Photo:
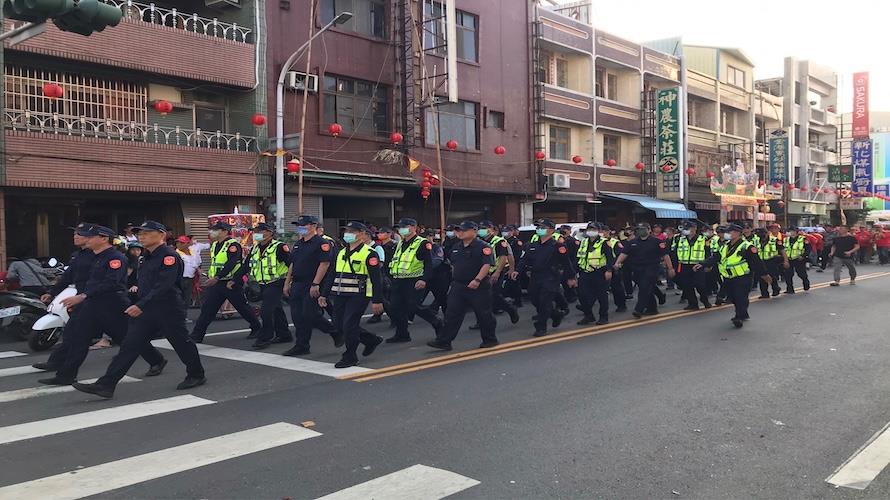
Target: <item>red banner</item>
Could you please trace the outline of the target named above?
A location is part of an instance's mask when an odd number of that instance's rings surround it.
[[[869,73],[867,72],[860,72],[853,75],[853,105],[852,130],[854,138],[869,138]]]

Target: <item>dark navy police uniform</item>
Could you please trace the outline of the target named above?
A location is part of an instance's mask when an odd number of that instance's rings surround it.
[[[332,335],[336,345],[340,343],[335,329],[324,318],[316,298],[311,298],[310,289],[315,284],[321,287],[322,282],[312,283],[320,264],[325,262],[330,263],[333,259],[333,245],[327,240],[317,235],[313,235],[309,240],[301,239],[294,243],[290,253],[291,270],[291,283],[289,298],[292,320],[294,324],[296,335],[294,348],[303,351],[308,352],[313,329],[316,327]]]
[[[573,278],[577,271],[565,245],[557,240],[555,232],[552,237],[544,241],[535,241],[527,248],[525,254],[518,267],[519,274],[530,272],[530,277],[528,293],[537,312],[535,323],[537,337],[547,333],[547,320],[552,319],[554,327],[559,326],[564,314],[554,309],[554,301],[564,277]]]
[[[634,312],[640,314],[654,314],[658,312],[657,305],[655,300],[657,283],[664,256],[669,253],[668,244],[650,234],[646,239],[638,238],[624,242],[622,253],[627,254],[626,263],[633,276],[633,281],[637,283],[638,295]]]

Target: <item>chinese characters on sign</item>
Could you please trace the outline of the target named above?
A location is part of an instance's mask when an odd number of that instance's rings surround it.
[[[660,89],[656,96],[656,132],[657,136],[656,147],[656,167],[662,175],[662,186],[663,192],[680,192],[680,182],[681,178],[679,172],[681,148],[681,130],[682,124],[679,120],[679,88]]]
[[[853,182],[853,170],[850,166],[844,165],[828,165],[828,183],[849,183]]]
[[[869,73],[865,72],[861,72],[853,74],[853,97],[854,101],[853,110],[853,138],[869,138]]]
[[[785,183],[787,180],[789,160],[788,159],[788,133],[784,130],[777,130],[772,132],[769,141],[769,183]]]
[[[870,139],[855,139],[852,143],[852,156],[853,178],[852,188],[854,192],[869,193],[873,192],[872,185],[872,143]]]

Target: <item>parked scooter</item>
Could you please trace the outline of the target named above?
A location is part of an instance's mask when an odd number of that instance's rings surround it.
[[[37,296],[31,293],[22,291],[0,291],[0,331],[10,334],[18,340],[29,340],[31,328],[38,319],[46,313],[46,307]]]
[[[27,338],[29,347],[35,351],[41,351],[49,349],[58,342],[69,319],[68,309],[61,304],[62,300],[75,296],[77,293],[75,286],[69,286],[57,295],[47,308],[44,315],[35,321],[29,337]]]

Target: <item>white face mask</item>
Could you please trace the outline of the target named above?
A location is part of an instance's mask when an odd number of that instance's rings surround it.
[[[731,233],[724,233],[723,237],[725,238],[723,239],[728,241],[732,239],[732,237]]]
[[[704,235],[707,238],[711,238],[713,235],[713,233],[709,231],[707,232],[705,232]]]
[[[681,232],[682,235],[684,236],[688,236],[690,235],[691,231],[687,229],[683,229]]]
[[[594,231],[590,230],[592,231],[586,231],[586,233],[585,233],[588,238],[594,239],[599,237],[600,235],[598,231]]]

